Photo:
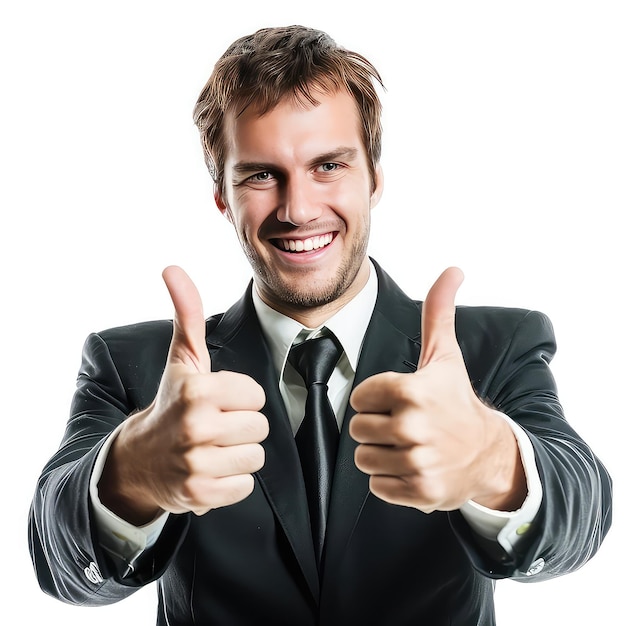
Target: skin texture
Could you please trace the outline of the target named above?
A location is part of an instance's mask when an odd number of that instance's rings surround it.
[[[317,94],[319,105],[306,107],[287,99],[261,117],[252,107],[239,116],[227,116],[226,134],[229,147],[225,167],[224,194],[215,193],[216,205],[231,223],[253,270],[256,289],[266,304],[310,327],[317,327],[348,302],[368,282],[369,264],[366,254],[372,208],[377,204],[384,186],[380,166],[374,181],[370,177],[355,104],[347,93]],[[359,444],[354,458],[358,468],[370,475],[371,492],[387,501],[429,511],[455,509],[470,499],[494,509],[515,510],[526,496],[525,479],[514,435],[502,415],[486,406],[474,395],[454,332],[454,297],[462,281],[462,272],[453,267],[442,274],[425,299],[422,321],[422,357],[414,374],[380,373],[355,388],[350,401],[358,412],[350,423],[350,433]],[[259,412],[266,400],[262,388],[248,376],[231,372],[211,372],[202,304],[192,280],[178,267],[169,267],[162,273],[175,309],[174,333],[164,375],[154,402],[147,409],[126,419],[113,442],[99,487],[101,501],[109,508],[132,523],[145,524],[162,511],[201,513],[245,499],[253,489],[253,473],[264,465],[263,441],[268,434],[268,420]]]
[[[230,148],[225,165],[225,194],[215,193],[218,206],[233,225],[243,249],[254,271],[256,288],[264,301],[275,309],[311,327],[321,324],[363,288],[369,275],[369,265],[366,256],[370,225],[370,211],[377,203],[382,192],[382,173],[379,167],[375,182],[370,178],[365,150],[361,140],[358,114],[353,100],[347,93],[316,94],[319,106],[306,108],[293,100],[284,101],[261,117],[250,107],[241,116],[228,115],[227,125]],[[332,243],[323,248],[302,253],[289,253],[276,246],[280,240],[305,241],[313,236],[332,236]]]

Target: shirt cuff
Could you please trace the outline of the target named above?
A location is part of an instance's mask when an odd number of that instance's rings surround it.
[[[155,544],[163,529],[170,513],[164,512],[147,524],[139,527],[131,524],[118,516],[103,505],[99,497],[98,486],[110,448],[121,426],[120,424],[109,436],[101,448],[97,456],[90,482],[90,499],[95,520],[101,547],[114,556],[126,563],[132,571],[134,561],[146,550],[150,548]]]
[[[473,501],[468,501],[459,509],[470,526],[479,536],[492,541],[497,541],[500,545],[509,555],[513,555],[515,546],[531,528],[540,507],[543,495],[543,490],[536,464],[534,449],[526,432],[515,422],[504,414],[500,413],[503,418],[507,420],[516,438],[527,482],[527,496],[521,507],[517,511],[508,512],[492,510]]]

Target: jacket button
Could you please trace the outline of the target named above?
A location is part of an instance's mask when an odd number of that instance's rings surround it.
[[[103,579],[98,567],[95,562],[91,562],[88,566],[84,568],[84,573],[86,577],[91,583],[96,584],[102,583]]]
[[[525,574],[528,576],[533,576],[539,573],[543,570],[545,566],[545,562],[543,558],[538,558],[532,563],[528,569]]]

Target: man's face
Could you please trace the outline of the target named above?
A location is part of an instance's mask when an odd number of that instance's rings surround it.
[[[298,318],[299,314],[307,316],[314,310],[337,309],[353,297],[367,281],[369,267],[366,256],[370,224],[370,210],[378,201],[382,188],[382,176],[372,183],[360,131],[360,122],[355,103],[347,93],[341,91],[334,94],[315,94],[320,105],[307,107],[290,100],[283,101],[267,114],[260,116],[251,107],[238,117],[232,114],[226,120],[227,155],[224,172],[224,196],[216,195],[217,204],[234,226],[243,249],[254,271],[256,285],[263,300],[275,309]]]

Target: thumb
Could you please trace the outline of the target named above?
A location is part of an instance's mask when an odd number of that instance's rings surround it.
[[[211,371],[211,363],[206,341],[206,329],[202,303],[200,295],[194,283],[182,268],[175,266],[169,266],[163,271],[162,276],[171,297],[175,311],[173,336],[168,357],[168,363],[179,362],[195,367],[200,373],[207,373]]]
[[[422,331],[422,343],[418,370],[443,355],[459,351],[455,328],[455,296],[464,279],[463,271],[456,267],[450,267],[443,272],[431,287],[423,303],[421,327]]]

